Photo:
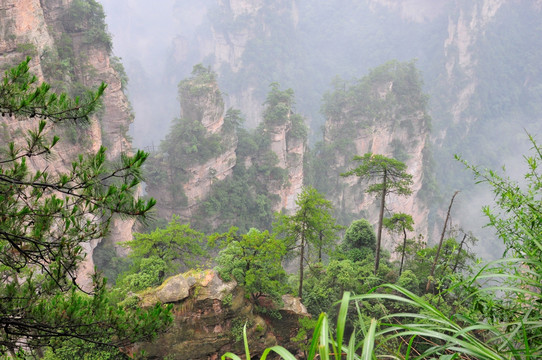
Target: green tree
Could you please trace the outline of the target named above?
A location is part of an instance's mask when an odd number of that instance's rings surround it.
[[[289,250],[297,249],[299,253],[299,283],[298,296],[302,299],[304,265],[308,256],[307,246],[315,246],[320,250],[325,244],[329,244],[335,239],[337,226],[334,219],[331,215],[332,205],[330,201],[325,199],[317,190],[311,187],[305,187],[296,200],[297,210],[294,214],[290,215],[282,214],[277,214],[277,220],[274,225],[274,231],[279,234],[283,235]]]
[[[282,258],[286,253],[286,248],[284,242],[278,239],[267,230],[263,232],[253,228],[246,234],[239,236],[236,228],[232,228],[227,234],[221,235],[226,237],[226,246],[219,254],[216,259],[218,265],[217,270],[223,280],[228,281],[234,279],[245,288],[246,293],[253,301],[257,302],[259,298],[265,295],[270,297],[277,303],[281,302],[281,296],[286,293],[286,273],[281,265]]]
[[[365,219],[360,219],[352,222],[346,231],[341,248],[342,253],[346,255],[347,258],[353,261],[360,261],[369,255],[374,255],[376,247],[376,235],[372,225]]]
[[[68,33],[84,33],[84,42],[88,44],[93,44],[100,43],[110,52],[112,48],[112,41],[111,36],[107,30],[107,25],[105,21],[105,13],[101,4],[95,0],[73,0],[62,18],[62,22],[65,28]]]
[[[412,176],[406,172],[406,165],[400,161],[376,154],[368,153],[362,156],[354,156],[353,160],[361,164],[357,167],[347,172],[341,174],[341,176],[348,176],[355,175],[372,182],[365,192],[380,194],[381,199],[378,225],[377,240],[375,256],[375,274],[377,273],[380,259],[380,254],[382,230],[386,196],[392,193],[405,196],[411,194]]]
[[[161,284],[166,277],[177,273],[183,269],[194,267],[206,254],[206,235],[191,228],[189,224],[182,224],[179,217],[174,215],[166,227],[156,229],[149,234],[139,233],[134,233],[134,239],[123,244],[132,250],[129,256],[134,262],[130,271],[124,275],[121,281],[129,290],[139,290]]]
[[[95,275],[93,290],[85,293],[79,288],[76,276],[77,266],[85,256],[82,244],[106,235],[112,218],[117,214],[125,216],[144,216],[154,204],[153,200],[145,202],[135,196],[140,179],[140,167],[147,157],[146,153],[139,151],[132,157],[123,155],[115,167],[108,167],[103,146],[94,154],[80,155],[66,172],[50,172],[47,161],[59,139],[47,134],[55,123],[70,120],[84,123],[96,107],[106,85],[82,98],[71,99],[64,94],[52,94],[47,84],[38,85],[36,76],[29,74],[28,59],[5,73],[0,84],[0,110],[2,123],[17,121],[26,123],[33,127],[24,134],[24,141],[12,141],[1,149],[0,168],[0,353],[9,352],[14,359],[24,349],[31,352],[44,346],[58,347],[64,339],[73,339],[105,346],[119,346],[151,336],[170,319],[168,311],[158,307],[149,312],[140,310],[130,314],[112,303],[104,287],[106,282]],[[33,170],[26,162],[32,162]]]
[[[396,213],[390,218],[385,218],[383,224],[384,227],[391,233],[400,234],[398,233],[403,233],[403,245],[401,249],[401,259],[399,271],[399,276],[401,276],[403,268],[406,250],[407,244],[407,235],[406,231],[414,231],[413,225],[414,223],[412,216],[404,213]]]

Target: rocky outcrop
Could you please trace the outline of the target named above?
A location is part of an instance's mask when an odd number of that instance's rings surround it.
[[[286,181],[269,189],[272,194],[277,194],[280,198],[280,202],[276,204],[274,211],[279,211],[284,210],[292,214],[296,207],[295,201],[302,190],[304,178],[304,154],[306,150],[306,139],[302,136],[294,136],[292,127],[294,126],[290,120],[285,123],[267,128],[265,129],[271,141],[271,150],[277,155],[278,161],[277,166],[285,170],[287,175]]]
[[[61,141],[54,147],[55,155],[46,163],[50,172],[63,172],[71,167],[71,163],[77,154],[94,152],[102,145],[107,146],[109,158],[115,159],[123,152],[130,152],[131,146],[125,135],[133,118],[128,101],[123,92],[120,76],[110,62],[110,49],[104,22],[102,28],[105,41],[89,41],[88,28],[83,23],[74,28],[67,25],[65,15],[69,11],[71,1],[62,0],[1,0],[0,5],[0,68],[5,69],[18,63],[27,56],[31,56],[31,71],[38,75],[39,80],[50,82],[56,90],[68,91],[74,94],[84,88],[95,88],[102,82],[108,83],[108,87],[104,93],[102,110],[90,120],[90,124],[83,126],[61,124],[53,129],[52,133],[60,135]],[[86,276],[94,271],[92,252],[101,239],[97,239],[83,245],[88,254],[81,266],[79,279],[83,286],[90,286],[90,279]],[[8,131],[7,138],[18,139],[21,130],[33,128],[35,123],[2,118],[1,122],[4,129]],[[124,222],[119,219],[113,225],[115,242],[130,239],[133,221]],[[30,164],[36,169],[45,165],[35,161]],[[101,15],[97,7],[98,13],[93,14],[99,19]],[[65,65],[60,72],[61,63]]]
[[[213,269],[201,272],[190,272],[174,276],[168,279],[158,288],[149,290],[138,295],[143,306],[151,306],[158,301],[172,304],[174,320],[169,330],[150,343],[139,344],[131,350],[144,350],[149,359],[217,359],[226,352],[230,351],[239,354],[244,353],[242,330],[245,323],[247,324],[247,333],[251,354],[256,355],[261,354],[265,348],[279,344],[296,354],[298,347],[289,339],[297,334],[300,318],[309,316],[305,308],[298,299],[288,295],[283,296],[284,306],[278,310],[281,320],[258,313],[253,303],[248,300],[243,290],[234,282],[224,283]]]
[[[237,137],[234,124],[225,123],[224,103],[213,72],[202,67],[195,67],[192,77],[181,82],[179,86],[179,95],[181,103],[181,118],[176,120],[170,132],[162,144],[160,152],[154,154],[150,161],[151,169],[146,191],[158,201],[157,211],[161,217],[168,218],[175,214],[187,220],[197,211],[198,207],[207,197],[213,184],[230,176],[236,163]]]

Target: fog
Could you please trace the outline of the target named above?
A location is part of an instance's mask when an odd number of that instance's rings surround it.
[[[171,120],[178,116],[177,83],[190,73],[191,67],[200,62],[211,67],[219,73],[219,85],[225,94],[227,106],[234,105],[246,114],[248,126],[254,126],[270,82],[277,81],[285,88],[292,87],[296,94],[297,110],[306,117],[311,129],[311,144],[321,139],[320,128],[324,121],[319,109],[323,94],[331,89],[330,83],[337,75],[346,79],[363,77],[372,68],[392,59],[404,61],[415,59],[424,78],[433,124],[432,138],[436,177],[440,187],[440,208],[444,210],[455,189],[463,191],[454,207],[454,221],[467,230],[479,230],[486,221],[480,209],[493,201],[488,188],[474,187],[473,176],[452,158],[456,152],[472,163],[495,169],[506,164],[513,174],[522,173],[521,158],[529,148],[526,131],[535,134],[542,131],[542,69],[542,30],[539,25],[540,7],[530,2],[505,1],[492,5],[485,1],[466,2],[423,0],[386,1],[382,0],[314,2],[308,0],[267,2],[261,1],[215,1],[163,0],[157,3],[146,0],[102,0],[114,45],[114,53],[123,59],[129,78],[128,92],[136,116],[131,131],[134,146],[141,148],[158,145],[167,132]],[[499,256],[500,249],[487,245],[487,241],[479,245],[479,253],[491,257]]]
[[[206,10],[201,1],[191,4],[177,0],[161,0],[159,3],[139,0],[100,0],[107,16],[108,27],[113,36],[114,54],[121,58],[129,78],[128,93],[136,117],[130,131],[134,147],[143,148],[157,146],[169,129],[169,124],[173,118],[178,117],[179,109],[177,98],[177,83],[182,80],[170,66],[170,58],[173,54],[173,42],[181,36],[191,38],[203,20]]]

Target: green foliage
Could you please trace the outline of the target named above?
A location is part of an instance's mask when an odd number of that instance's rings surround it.
[[[17,45],[16,50],[17,52],[22,54],[25,57],[33,57],[37,55],[37,51],[36,46],[32,43],[23,43]]]
[[[110,236],[105,238],[97,245],[92,254],[92,258],[96,269],[102,273],[104,277],[108,279],[108,284],[115,285],[116,280],[121,273],[128,271],[132,263],[131,259],[125,258],[118,255],[117,245],[113,244],[113,240]]]
[[[286,185],[288,180],[288,170],[278,166],[279,160],[276,154],[271,150],[271,134],[276,123],[265,121],[251,132],[243,129],[239,126],[243,121],[239,110],[229,109],[225,116],[225,128],[236,130],[238,140],[236,152],[237,159],[232,176],[220,181],[213,181],[211,192],[198,210],[194,223],[197,227],[212,231],[224,231],[233,224],[245,233],[252,227],[257,227],[263,229],[270,229],[274,217],[273,210],[279,200],[279,196],[272,193]],[[299,139],[306,140],[306,130],[302,116],[292,113],[293,94],[291,90],[281,91],[278,84],[272,84],[268,102],[265,111],[273,112],[272,107],[288,107],[289,117],[283,120],[291,122],[285,140]]]
[[[388,194],[393,193],[399,195],[406,196],[411,194],[412,176],[406,172],[406,165],[398,160],[386,157],[378,154],[367,153],[362,156],[354,156],[353,160],[361,163],[357,167],[340,175],[346,177],[353,175],[360,177],[368,181],[370,184],[366,190],[367,193],[373,193],[380,194],[381,201],[378,227],[375,263],[375,275],[378,270],[380,257],[381,238],[383,223],[383,216],[385,205],[385,199]]]
[[[383,121],[390,122],[392,126],[408,124],[410,120],[405,121],[406,118],[416,116],[417,111],[425,111],[427,99],[422,90],[422,79],[414,61],[404,63],[394,60],[371,70],[367,76],[349,82],[340,78],[334,79],[333,83],[334,91],[324,94],[322,107],[321,111],[329,121],[340,123],[340,126],[332,127],[329,137],[351,144],[360,128],[371,126]]]
[[[365,191],[368,193],[375,193],[379,194],[384,192],[384,196],[391,193],[395,193],[399,195],[410,195],[413,191],[409,188],[412,184],[412,175],[406,173],[406,165],[398,160],[386,157],[378,154],[367,153],[362,156],[354,156],[353,161],[360,163],[357,167],[340,175],[347,177],[348,176],[355,175],[372,182]]]
[[[351,296],[347,292],[340,303],[335,334],[328,329],[327,316],[322,313],[314,330],[314,334],[308,348],[307,359],[314,360],[319,349],[319,359],[327,359],[334,353],[339,360],[344,353],[349,358],[354,358],[362,350],[362,358],[367,359],[383,356],[391,356],[404,359],[456,359],[465,358],[491,360],[506,360],[539,358],[542,354],[540,339],[542,326],[541,309],[542,299],[539,289],[542,274],[541,247],[538,233],[542,211],[540,207],[540,175],[539,164],[542,159],[542,153],[532,137],[534,155],[526,158],[529,168],[523,186],[492,171],[482,171],[467,164],[479,180],[490,184],[496,196],[496,210],[486,210],[491,224],[496,230],[507,246],[507,252],[515,257],[501,259],[484,265],[472,276],[463,279],[455,274],[451,287],[441,288],[442,292],[435,296],[427,295],[423,297],[416,294],[416,284],[422,278],[419,271],[406,270],[398,280],[399,284],[409,287],[412,291],[398,285],[381,285],[361,295]],[[463,239],[456,253],[457,242],[453,239],[448,239],[443,246],[444,257],[453,260],[461,255]],[[339,268],[329,274],[340,274],[335,281],[355,277],[354,268],[345,259]],[[346,344],[343,338],[345,330],[352,321],[361,326],[361,331],[352,331],[352,339]],[[353,312],[348,312],[350,301],[354,301],[357,316],[347,321]],[[432,248],[423,253],[420,249],[416,256],[424,256],[430,264]],[[339,293],[339,289],[322,294],[319,299],[326,299]],[[364,308],[376,314],[368,326]],[[324,291],[330,288],[329,283],[322,283],[314,288]],[[262,359],[272,351],[284,351],[275,347],[265,350]],[[232,354],[225,354],[223,358],[238,359]],[[284,352],[280,356],[292,359],[291,354]],[[380,307],[386,309],[380,313],[373,312]],[[417,258],[412,265],[421,263]]]
[[[310,255],[309,250],[311,246],[318,252],[318,261],[322,262],[322,252],[334,245],[336,234],[340,227],[336,225],[335,220],[331,215],[332,207],[331,202],[325,199],[323,195],[311,187],[305,187],[296,200],[297,210],[293,215],[277,214],[277,220],[274,226],[274,231],[278,234],[282,235],[289,251],[296,250],[299,254],[299,285],[298,296],[301,298],[303,294],[303,275],[304,265],[306,261],[305,252],[308,259]]]
[[[228,227],[234,224],[243,232],[248,232],[250,228],[256,226],[263,229],[270,229],[274,218],[273,209],[279,199],[278,195],[270,193],[271,186],[282,186],[286,180],[285,174],[286,170],[278,167],[278,158],[270,149],[269,137],[259,128],[250,133],[246,130],[239,128],[238,133],[237,162],[233,169],[233,175],[221,181],[214,182],[210,193],[198,211],[194,224],[198,227],[210,231],[226,231]],[[218,226],[212,224],[218,222]]]
[[[263,114],[264,121],[269,125],[267,126],[281,125],[287,122],[290,114],[291,114],[294,103],[294,93],[292,89],[281,91],[278,83],[275,82],[270,84],[271,89],[268,94],[265,102],[266,108]]]
[[[5,116],[12,116],[12,121],[27,121],[31,126],[19,141],[10,142],[1,148],[0,169],[0,244],[0,353],[9,352],[12,357],[20,350],[34,352],[47,345],[53,349],[62,347],[67,340],[89,342],[103,346],[124,346],[132,342],[152,338],[158,330],[171,322],[169,311],[159,306],[152,309],[129,312],[114,303],[105,288],[105,281],[95,275],[92,289],[86,293],[80,291],[76,277],[76,270],[84,256],[83,246],[89,242],[106,235],[113,216],[144,216],[154,204],[154,200],[143,201],[136,196],[141,178],[140,169],[148,154],[139,151],[133,157],[123,155],[116,164],[108,164],[103,146],[95,154],[79,155],[68,170],[50,172],[47,161],[59,139],[46,135],[55,123],[67,121],[86,121],[96,105],[106,85],[84,98],[71,99],[65,94],[52,94],[48,84],[37,85],[36,77],[28,73],[28,60],[6,72],[0,84],[0,112]],[[32,171],[26,161],[33,163]]]
[[[46,83],[37,86],[37,77],[29,73],[29,69],[28,65],[30,58],[19,65],[5,72],[0,88],[0,113],[4,116],[6,115],[20,117],[25,117],[51,120],[53,122],[59,122],[65,120],[88,120],[88,116],[95,110],[99,104],[99,99],[107,86],[103,83],[96,92],[88,93],[84,97],[72,99],[65,94],[58,95],[50,91],[51,87]],[[42,133],[31,132],[32,138],[35,138]],[[32,144],[36,146],[39,144]]]
[[[110,58],[110,62],[111,66],[116,72],[120,78],[121,84],[121,88],[126,91],[129,79],[123,64],[121,58],[114,56]]]
[[[373,256],[376,249],[376,235],[372,225],[365,219],[360,219],[353,222],[348,228],[345,233],[342,245],[341,244],[340,252],[348,259],[354,261],[360,261],[369,256]]]
[[[280,85],[275,82],[270,84],[270,90],[264,105],[266,105],[263,114],[263,124],[265,128],[271,128],[289,123],[292,125],[288,134],[294,138],[305,140],[307,136],[308,130],[304,123],[304,119],[298,114],[294,114],[293,108],[295,104],[294,97],[294,92],[292,89],[280,90]]]
[[[94,0],[73,0],[62,18],[63,25],[68,33],[84,33],[84,39],[86,44],[100,44],[104,46],[108,52],[112,50],[112,41],[111,36],[108,32],[105,20],[105,13],[101,4]]]
[[[390,218],[383,218],[383,225],[389,233],[396,234],[403,233],[403,245],[401,249],[401,263],[399,271],[399,275],[401,275],[403,267],[406,252],[407,242],[407,235],[406,231],[414,231],[413,225],[414,223],[411,215],[403,213],[396,213]]]
[[[189,224],[182,224],[178,216],[174,215],[166,228],[158,228],[148,234],[134,233],[134,239],[123,244],[131,249],[129,257],[133,262],[132,268],[121,277],[120,285],[129,290],[136,291],[161,284],[165,278],[186,269],[193,268],[206,254],[206,236],[202,233],[191,229]]]
[[[228,130],[232,130],[240,128],[245,121],[245,120],[242,115],[240,110],[232,108],[229,108],[224,116],[224,127]]]
[[[219,134],[207,134],[207,130],[201,122],[196,119],[183,118],[174,120],[169,133],[161,144],[160,150],[168,156],[167,160],[171,163],[175,162],[175,164],[171,164],[174,169],[181,164],[185,166],[189,164],[200,164],[204,163],[211,158],[220,154],[223,150],[223,140]]]
[[[246,234],[239,236],[236,228],[232,228],[226,235],[226,247],[221,251],[216,259],[218,265],[217,270],[222,279],[226,281],[236,280],[240,285],[244,287],[247,294],[256,303],[261,296],[269,296],[277,305],[282,302],[281,297],[287,290],[285,283],[286,274],[281,264],[282,257],[286,254],[286,248],[283,242],[267,231],[260,231],[253,228]]]
[[[316,326],[318,321],[314,319],[307,317],[303,317],[299,319],[299,329],[295,337],[290,339],[292,342],[297,343],[300,350],[306,354],[310,348],[310,338]]]

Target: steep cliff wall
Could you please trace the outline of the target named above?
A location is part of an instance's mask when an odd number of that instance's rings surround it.
[[[285,182],[272,184],[269,188],[269,192],[280,196],[280,201],[274,206],[273,211],[279,211],[283,210],[289,213],[293,212],[296,207],[295,200],[301,192],[304,181],[304,157],[306,149],[307,129],[303,119],[299,114],[295,114],[293,108],[295,102],[292,89],[280,90],[277,83],[273,83],[265,103],[266,107],[263,113],[263,119],[259,128],[270,140],[270,149],[276,156],[278,160],[276,166],[285,171]]]
[[[76,155],[81,153],[94,152],[102,145],[108,146],[108,155],[112,160],[118,157],[122,151],[129,151],[131,147],[125,135],[132,118],[128,101],[123,92],[120,76],[110,62],[111,42],[104,23],[104,15],[99,4],[90,0],[91,7],[82,11],[76,6],[82,1],[41,0],[1,0],[0,5],[0,68],[5,69],[19,62],[27,56],[32,57],[31,69],[39,78],[52,84],[55,90],[66,91],[73,95],[80,95],[86,88],[94,88],[102,82],[106,82],[108,86],[104,95],[102,108],[91,120],[89,124],[60,124],[53,129],[52,133],[59,135],[61,140],[55,148],[55,156],[46,164],[50,170],[59,172],[68,169]],[[92,252],[101,239],[97,239],[90,243],[84,244],[87,256],[80,269],[82,285],[88,285],[90,280],[85,277],[94,271]],[[116,220],[112,227],[112,239],[116,242],[130,239],[133,222]],[[16,140],[22,130],[35,127],[34,123],[23,121],[14,122],[6,117],[0,121],[9,129],[7,137]],[[36,169],[45,164],[32,163]]]
[[[147,188],[147,192],[158,201],[157,209],[160,217],[169,218],[174,214],[181,216],[186,220],[190,220],[209,193],[214,182],[223,180],[230,176],[236,163],[237,136],[234,124],[225,122],[224,111],[224,103],[213,72],[201,66],[194,67],[193,76],[179,83],[179,94],[181,102],[181,118],[175,120],[170,132],[162,143],[159,151],[153,154],[149,162]]]
[[[416,234],[428,235],[428,206],[423,197],[423,186],[427,186],[428,164],[426,149],[429,133],[429,118],[426,108],[426,99],[421,90],[421,78],[413,63],[390,62],[373,70],[368,76],[349,84],[338,84],[334,92],[329,94],[323,106],[327,117],[325,128],[323,149],[317,156],[318,171],[322,171],[316,182],[318,187],[332,200],[342,222],[349,224],[351,220],[363,217],[376,224],[378,218],[379,198],[365,193],[367,181],[354,177],[343,178],[339,174],[356,166],[352,161],[353,155],[362,155],[369,152],[397,159],[407,164],[407,172],[413,175],[412,195],[407,197],[390,195],[386,202],[387,214],[401,212],[412,215],[415,223]],[[393,248],[390,237],[383,243],[389,249]]]
[[[198,64],[194,69],[193,76],[181,82],[179,88],[181,103],[181,118],[175,120],[170,132],[160,146],[159,150],[154,152],[147,167],[147,193],[157,199],[158,216],[168,218],[175,213],[204,231],[212,231],[237,226],[244,232],[253,227],[269,229],[273,220],[273,213],[281,210],[294,211],[295,201],[304,183],[304,154],[306,150],[307,130],[302,117],[293,111],[293,90],[280,90],[278,84],[273,84],[266,103],[262,123],[251,132],[242,128],[243,117],[239,111],[231,108],[224,114],[224,103],[213,71]]]
[[[251,128],[256,127],[262,115],[265,91],[261,86],[279,80],[273,77],[274,68],[280,68],[281,64],[273,62],[274,54],[268,53],[264,56],[260,51],[268,44],[273,43],[284,35],[290,33],[298,20],[296,1],[292,0],[284,0],[269,2],[261,0],[254,1],[240,0],[221,0],[209,11],[210,29],[210,38],[202,42],[203,46],[200,52],[202,58],[212,59],[211,64],[220,75],[220,83],[228,93],[226,100],[229,105],[243,110],[247,120],[246,125]],[[260,64],[269,72],[262,77]],[[289,46],[285,44],[284,51],[294,51]]]

